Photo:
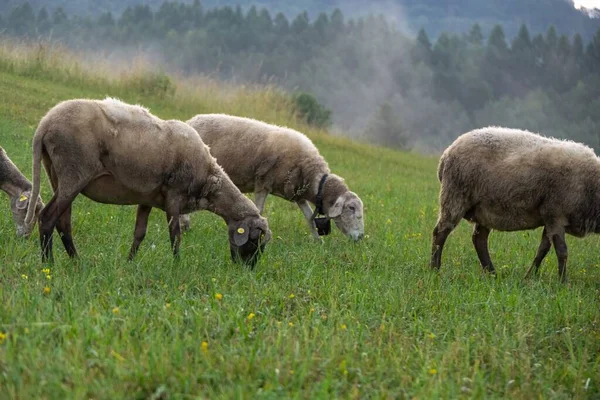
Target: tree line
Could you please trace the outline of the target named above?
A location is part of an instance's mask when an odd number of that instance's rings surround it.
[[[486,30],[476,23],[467,34],[442,33],[433,41],[423,28],[414,38],[399,30],[381,14],[349,19],[339,10],[320,14],[311,21],[306,11],[290,19],[280,12],[272,16],[267,9],[232,7],[205,9],[198,0],[192,3],[164,2],[157,10],[145,5],[130,6],[118,17],[109,12],[92,17],[70,16],[59,7],[50,12],[43,8],[35,9],[28,3],[21,4],[0,18],[0,31],[7,35],[21,37],[51,37],[79,49],[104,49],[113,53],[121,49],[138,49],[157,55],[159,63],[186,73],[212,74],[224,79],[245,82],[273,82],[292,91],[302,91],[312,93],[327,109],[316,103],[310,95],[295,96],[316,111],[308,117],[314,125],[328,126],[332,117],[336,126],[353,136],[393,147],[412,147],[423,150],[442,148],[461,133],[473,128],[492,124],[534,130],[551,136],[572,138],[600,148],[600,29],[586,42],[579,33],[568,37],[550,26],[545,33],[532,34],[524,24],[514,38],[507,38],[501,25]]]

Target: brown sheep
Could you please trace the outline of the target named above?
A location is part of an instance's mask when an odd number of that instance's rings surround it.
[[[31,183],[20,171],[10,159],[2,147],[0,147],[0,189],[9,195],[10,202],[10,206],[16,228],[16,234],[20,237],[28,237],[36,224],[26,224],[25,221],[26,212],[31,198]],[[38,197],[36,204],[35,213],[37,217],[44,205],[41,199]]]
[[[101,100],[71,100],[60,103],[51,109],[41,121],[33,138],[33,198],[40,192],[40,162],[42,160],[55,194],[40,214],[40,235],[43,260],[52,260],[52,233],[56,226],[68,255],[74,257],[77,253],[71,237],[71,203],[80,192],[94,201],[109,204],[138,205],[134,238],[129,257],[133,258],[145,236],[149,213],[153,207],[166,211],[173,253],[177,256],[180,242],[179,215],[201,209],[206,209],[222,217],[228,225],[231,255],[234,260],[240,259],[253,266],[271,235],[267,223],[253,203],[239,191],[219,166],[195,131],[181,121],[159,119],[140,106],[132,106],[114,99]],[[25,221],[30,222],[34,217],[34,209],[30,204]]]
[[[331,174],[327,163],[312,142],[303,134],[294,130],[269,124],[252,119],[220,114],[200,114],[187,121],[199,134],[204,142],[209,146],[211,153],[240,190],[245,193],[254,192],[256,204],[262,215],[267,195],[272,194],[296,203],[303,213],[314,238],[320,240],[319,234],[328,234],[329,220],[333,219],[337,227],[345,234],[356,241],[361,239],[364,235],[363,203],[357,195],[349,190],[341,177]],[[315,212],[310,208],[309,201],[316,205]],[[318,214],[323,214],[326,218],[315,218]]]
[[[561,282],[566,280],[567,247],[565,239],[565,233],[580,237],[590,233],[600,233],[600,160],[589,147],[575,142],[547,138],[531,132],[497,127],[488,127],[463,134],[442,154],[437,172],[441,183],[439,217],[433,233],[431,267],[440,269],[443,246],[446,239],[462,218],[474,223],[472,240],[482,267],[489,272],[495,272],[488,250],[488,236],[492,228],[501,231],[529,230],[544,226],[541,242],[534,260],[526,276],[533,272],[537,274],[541,263],[553,244],[558,258],[558,271]]]

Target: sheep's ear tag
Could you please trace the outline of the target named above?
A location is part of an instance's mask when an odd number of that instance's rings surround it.
[[[236,230],[236,234],[234,236],[234,242],[237,246],[241,246],[247,243],[249,238],[248,232],[244,229],[244,228],[240,227]]]
[[[26,201],[28,198],[25,194],[21,194],[19,198],[19,201],[22,202]]]
[[[329,234],[330,234],[331,228],[331,223],[329,218],[323,217],[319,217],[321,218],[315,218],[314,220],[319,236],[325,236]]]

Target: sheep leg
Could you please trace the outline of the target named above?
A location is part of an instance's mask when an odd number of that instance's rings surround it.
[[[184,232],[188,231],[190,228],[191,223],[191,219],[190,214],[184,214],[180,216],[180,223],[181,231]]]
[[[436,225],[433,231],[432,250],[431,267],[439,270],[441,266],[441,259],[443,248],[449,234],[453,231],[457,224],[454,224],[440,220]]]
[[[143,205],[138,205],[137,210],[136,216],[136,220],[134,232],[134,239],[128,257],[129,261],[133,260],[139,248],[141,243],[144,239],[147,231],[148,220],[152,207]]]
[[[539,246],[537,252],[536,256],[532,264],[525,275],[524,279],[526,279],[530,276],[532,272],[536,275],[538,275],[540,266],[543,260],[549,251],[551,247],[551,243],[549,238],[547,234],[546,228],[544,228],[541,241]]]
[[[179,253],[179,248],[181,240],[181,231],[180,227],[179,212],[167,211],[167,222],[168,222],[170,238],[172,250],[175,257],[178,257]]]
[[[73,242],[72,235],[71,217],[72,211],[72,205],[69,205],[59,218],[56,225],[56,229],[58,232],[64,247],[69,257],[73,258],[77,256],[77,252]],[[49,177],[50,182],[54,192],[58,191],[58,177],[55,170],[49,160],[42,159],[44,167]]]
[[[258,209],[260,214],[263,215],[266,199],[268,195],[268,191],[264,190],[262,191],[257,191],[255,194],[255,198],[254,202]]]
[[[495,270],[491,260],[488,248],[488,239],[490,231],[488,228],[483,226],[475,223],[472,236],[472,241],[483,269],[490,273],[494,274]]]
[[[308,225],[314,239],[319,242],[323,242],[322,238],[318,234],[315,224],[312,218],[313,212],[307,200],[301,200],[296,203],[303,213],[306,221]]]
[[[72,202],[78,193],[78,191],[68,196],[61,195],[57,190],[52,198],[40,213],[39,222],[40,241],[42,252],[42,262],[53,262],[52,241],[53,232],[61,215],[70,207]]]
[[[71,203],[59,218],[56,225],[56,229],[58,232],[65,249],[70,258],[77,257],[77,253],[72,237],[72,229],[71,220],[72,208],[72,204]]]
[[[565,239],[563,231],[552,236],[552,241],[554,246],[558,261],[558,270],[559,278],[562,283],[566,283],[566,265],[568,253]]]

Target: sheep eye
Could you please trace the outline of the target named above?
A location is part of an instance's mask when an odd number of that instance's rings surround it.
[[[349,206],[348,209],[352,212],[354,213],[356,210],[354,206]]]

